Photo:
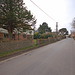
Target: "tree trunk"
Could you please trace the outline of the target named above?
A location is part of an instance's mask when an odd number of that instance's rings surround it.
[[[19,39],[19,32],[18,34],[18,41]]]
[[[9,40],[12,40],[12,35],[13,31],[12,33],[12,28],[10,24],[9,26],[8,32],[9,34]]]

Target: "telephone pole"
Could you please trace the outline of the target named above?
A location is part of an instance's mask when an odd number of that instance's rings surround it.
[[[56,37],[58,40],[58,22],[56,22]]]
[[[56,22],[56,33],[58,33],[58,22]]]

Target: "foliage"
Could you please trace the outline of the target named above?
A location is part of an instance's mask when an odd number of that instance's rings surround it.
[[[66,28],[63,28],[59,30],[59,33],[62,35],[68,35],[68,32]]]
[[[39,39],[40,38],[40,34],[37,32],[35,32],[34,35],[34,39]]]
[[[34,39],[48,39],[48,37],[53,37],[53,36],[50,32],[41,34],[37,32],[35,32],[34,37]]]
[[[53,37],[51,33],[45,33],[41,34],[40,38],[43,39],[48,39],[48,37]]]
[[[1,0],[0,3],[0,27],[7,29],[9,33],[9,38],[12,39],[12,35],[14,28],[22,28],[26,29],[30,27],[29,22],[33,19],[33,15],[30,14],[32,13],[25,8],[27,7],[24,7],[24,5],[23,0]]]
[[[40,25],[39,29],[38,27],[38,32],[42,34],[47,32],[51,32],[52,31],[50,27],[47,26],[49,25],[45,22],[43,22],[42,25]]]

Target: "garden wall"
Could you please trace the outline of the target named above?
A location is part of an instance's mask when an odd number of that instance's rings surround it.
[[[22,41],[17,41],[5,42],[0,42],[0,52],[8,51],[18,49],[27,47],[32,45],[32,40],[26,40]]]
[[[36,44],[40,44],[47,43],[52,43],[58,41],[56,38],[50,38],[46,39],[37,39]]]
[[[6,42],[0,42],[0,52],[6,52],[7,51],[19,49],[27,47],[33,45],[32,40],[25,40],[23,41],[12,41],[8,42],[10,41]],[[50,38],[46,39],[37,39],[35,43],[37,45],[38,44],[51,43],[61,40],[60,38],[56,39],[57,38]]]

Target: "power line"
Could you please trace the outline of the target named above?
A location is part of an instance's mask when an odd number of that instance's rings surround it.
[[[43,10],[31,0],[30,1],[37,7],[45,14],[51,19],[56,22],[55,19],[54,19]]]

